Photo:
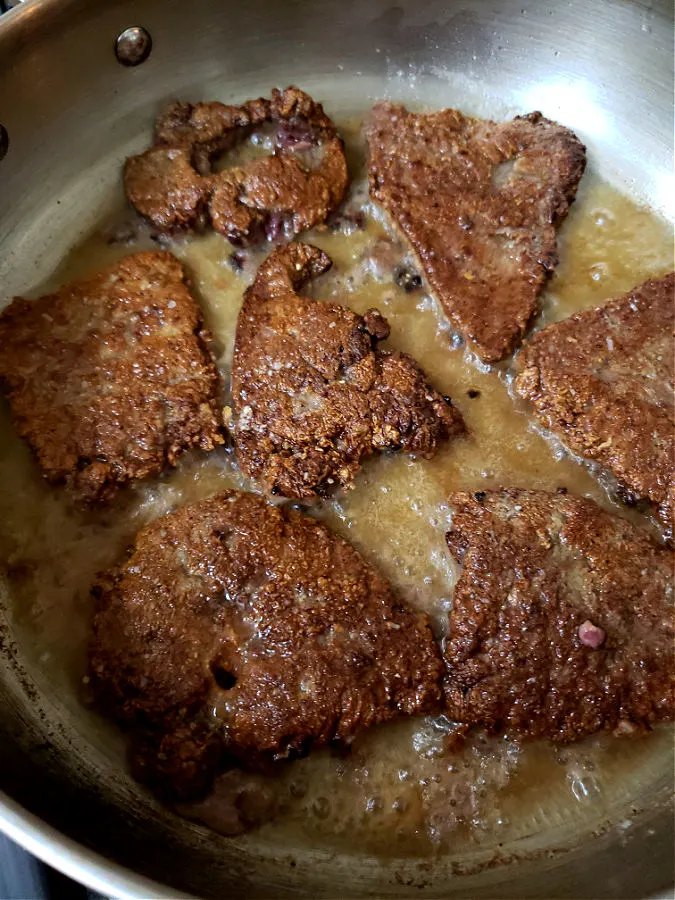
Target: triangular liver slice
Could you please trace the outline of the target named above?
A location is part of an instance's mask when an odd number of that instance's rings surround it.
[[[652,503],[667,530],[672,531],[675,515],[675,273],[650,281],[603,306],[576,314],[537,333],[527,342],[517,360],[520,371],[515,383],[517,391],[534,405],[538,418],[576,453],[609,469],[618,481],[625,501],[647,500]]]
[[[585,147],[570,130],[535,113],[502,123],[468,117],[453,108],[429,114],[413,114],[400,105],[383,102],[374,107],[368,127],[370,192],[409,240],[419,258],[430,285],[455,327],[472,343],[482,362],[496,362],[515,350],[539,307],[539,295],[557,263],[556,229],[568,211],[585,168]]]
[[[273,494],[308,500],[351,485],[364,457],[381,450],[403,450],[431,458],[440,442],[464,431],[462,417],[448,399],[434,390],[415,361],[404,353],[377,347],[390,334],[387,320],[376,310],[369,310],[363,317],[341,305],[316,300],[299,294],[306,282],[330,268],[330,257],[315,247],[295,242],[272,253],[260,268],[252,286],[246,292],[235,335],[232,381],[235,443],[241,468]]]

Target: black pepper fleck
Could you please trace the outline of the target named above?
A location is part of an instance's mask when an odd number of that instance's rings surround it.
[[[393,278],[396,284],[407,293],[411,293],[416,290],[422,288],[422,280],[421,276],[408,267],[402,266],[395,266],[393,272]]]
[[[476,389],[469,389],[467,392],[467,396],[472,399],[474,399],[480,397],[480,391]]]

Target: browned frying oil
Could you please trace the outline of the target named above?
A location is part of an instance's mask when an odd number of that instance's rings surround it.
[[[542,743],[522,748],[509,741],[476,737],[460,752],[447,752],[446,739],[451,723],[442,717],[399,721],[363,736],[345,758],[322,751],[289,766],[276,785],[284,811],[259,833],[264,840],[402,855],[501,845],[529,834],[565,826],[582,834],[608,822],[628,821],[634,803],[668,762],[673,732],[662,728],[647,738],[622,741],[603,736],[561,750]],[[311,510],[347,538],[380,568],[407,600],[431,613],[439,637],[445,630],[457,571],[444,542],[450,511],[445,501],[451,490],[507,486],[570,490],[639,521],[639,515],[620,510],[585,467],[538,433],[526,410],[513,402],[508,389],[508,365],[487,369],[459,344],[435,301],[422,289],[408,294],[392,281],[392,260],[402,259],[376,214],[367,209],[367,228],[348,234],[318,229],[305,237],[331,254],[335,269],[311,288],[318,298],[334,298],[360,312],[376,305],[388,318],[393,329],[389,343],[417,357],[437,389],[450,395],[466,420],[469,435],[444,447],[432,461],[414,460],[400,454],[368,460],[353,489]],[[80,688],[91,609],[89,587],[96,572],[113,562],[141,524],[182,504],[231,486],[248,487],[227,450],[187,456],[173,473],[128,491],[114,508],[95,513],[75,511],[61,492],[45,486],[28,451],[12,433],[5,407],[0,415],[0,556],[7,560],[16,632],[38,682],[75,713],[98,746],[121,766],[120,744],[115,730],[80,708]],[[672,239],[668,224],[589,173],[560,237],[561,263],[544,297],[540,324],[592,306],[672,267]],[[231,264],[232,247],[219,236],[212,234],[174,242],[171,249],[188,264],[208,323],[217,341],[221,369],[227,381],[235,323],[244,286],[262,255],[250,258],[238,275]],[[99,232],[73,251],[41,292],[153,243],[143,229],[130,245],[111,243]],[[363,160],[356,127],[346,126],[353,172],[363,172]],[[354,195],[365,198],[364,178],[355,181]]]

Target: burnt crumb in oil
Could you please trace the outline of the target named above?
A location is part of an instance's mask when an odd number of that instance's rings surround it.
[[[328,224],[330,229],[333,233],[340,233],[349,235],[357,231],[365,230],[367,223],[365,215],[361,210],[356,210],[352,211],[345,211],[334,215],[330,220]]]
[[[481,503],[485,501],[486,497],[486,492],[484,491],[478,491],[474,493],[474,498],[477,502]]]
[[[630,508],[636,507],[638,503],[638,498],[627,488],[621,485],[617,485],[615,492],[617,498],[621,503]]]
[[[395,266],[393,270],[393,279],[396,284],[407,293],[411,293],[422,288],[422,277],[410,267],[402,266]]]
[[[169,236],[161,232],[151,229],[149,235],[150,239],[155,243],[161,247],[166,248],[170,246],[170,240]]]
[[[474,388],[467,390],[467,396],[471,399],[475,399],[480,397],[480,391],[477,389],[472,389]]]
[[[564,496],[568,494],[568,490],[566,487],[562,486],[556,489],[556,493]]]
[[[241,251],[236,251],[229,255],[228,261],[231,268],[235,273],[242,273],[246,259],[246,255]]]
[[[315,487],[315,492],[317,496],[323,499],[328,499],[334,490],[334,479],[328,478],[319,482]]]

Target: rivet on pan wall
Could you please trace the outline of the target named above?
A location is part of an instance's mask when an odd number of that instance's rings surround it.
[[[152,49],[152,38],[147,30],[139,26],[131,26],[122,31],[117,38],[115,44],[115,53],[118,60],[122,65],[130,67],[139,65],[147,59]]]
[[[0,123],[0,161],[6,156],[9,146],[9,136],[7,131],[5,127]]]

